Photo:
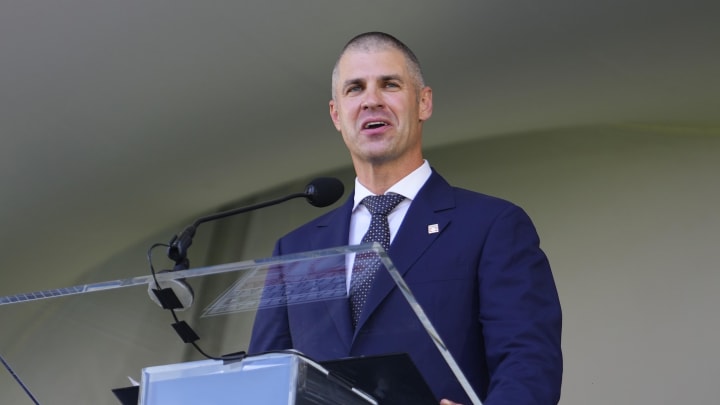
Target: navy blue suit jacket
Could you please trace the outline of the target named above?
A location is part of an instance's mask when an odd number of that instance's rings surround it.
[[[561,311],[556,289],[546,256],[540,249],[537,233],[529,217],[518,207],[503,200],[451,186],[435,171],[413,200],[388,253],[474,389],[486,405],[549,405],[558,403],[562,376],[561,333]],[[470,401],[432,342],[426,335],[387,272],[381,272],[375,280],[357,328],[351,326],[348,299],[259,310],[254,327],[249,352],[254,353],[281,349],[294,348],[319,361],[355,356],[402,352],[408,352],[437,397],[446,398],[469,405]],[[280,255],[347,245],[353,196],[344,205],[300,227],[277,241],[275,254]],[[430,233],[427,226],[438,224],[439,232]]]

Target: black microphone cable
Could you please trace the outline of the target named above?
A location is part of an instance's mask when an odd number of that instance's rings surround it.
[[[192,345],[199,354],[208,359],[215,360],[235,360],[236,358],[217,357],[207,354],[196,342],[200,338],[186,322],[179,319],[175,310],[182,307],[182,305],[178,306],[169,304],[162,298],[158,297],[163,308],[169,310],[175,322],[172,326],[183,341]],[[147,258],[152,276],[157,290],[153,290],[156,294],[160,294],[161,288],[157,278],[157,274],[152,261],[152,251],[158,247],[164,247],[168,248],[169,244],[159,243],[155,243],[147,250]],[[239,353],[237,360],[242,359],[245,353]],[[169,289],[169,294],[172,298],[175,296],[171,289]]]

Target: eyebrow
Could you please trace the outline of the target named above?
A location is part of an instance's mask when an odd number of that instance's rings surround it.
[[[390,81],[398,81],[402,83],[403,81],[402,77],[400,75],[394,74],[393,75],[389,75],[381,76],[381,81],[385,81],[383,82]]]
[[[380,76],[379,80],[382,82],[393,81],[397,81],[403,83],[403,80],[401,76],[396,74],[392,74],[390,75],[386,75]],[[351,85],[356,85],[365,83],[367,81],[364,79],[357,78],[353,79],[346,80],[343,84],[343,89]]]
[[[343,88],[353,85],[361,84],[365,82],[363,79],[359,79],[352,79],[346,80],[343,84]]]

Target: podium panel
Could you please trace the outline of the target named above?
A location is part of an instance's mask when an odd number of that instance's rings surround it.
[[[326,376],[325,369],[316,362],[345,358],[348,353],[326,358],[312,358],[308,361],[275,353],[262,357],[251,356],[235,363],[204,359],[174,335],[169,314],[152,303],[146,292],[154,277],[144,275],[131,278],[0,297],[0,321],[5,326],[37,331],[29,339],[2,345],[1,350],[8,348],[10,353],[4,355],[42,403],[73,403],[118,404],[110,389],[128,385],[128,377],[143,380],[141,404],[184,404],[243,403],[322,404],[327,403],[360,404],[373,403],[371,399]],[[411,291],[379,244],[342,247],[157,274],[158,282],[184,279],[198,291],[195,306],[178,314],[203,336],[199,343],[214,356],[244,350],[257,312],[279,309],[298,310],[314,315],[302,318],[303,326],[299,338],[322,345],[327,335],[318,328],[336,328],[336,324],[319,321],[317,314],[328,314],[322,320],[343,319],[347,304],[346,271],[357,253],[374,253],[381,266],[380,273],[396,308],[404,305],[398,321],[379,329],[366,329],[366,333],[381,333],[388,337],[388,353],[407,353],[402,337],[412,335],[414,339],[423,340],[422,351],[408,354],[416,365],[429,359],[467,393],[467,403],[482,404]],[[239,333],[245,333],[245,340],[235,334],[225,342],[216,342],[226,326],[228,317],[241,320]],[[0,387],[12,389],[14,403],[24,396],[12,379],[0,377]],[[191,399],[193,394],[201,392],[203,397]],[[393,390],[392,384],[381,389]],[[317,402],[329,397],[331,402]]]
[[[240,361],[227,363],[217,360],[208,360],[143,368],[139,405],[163,405],[167,404],[182,405],[219,405],[239,403],[274,405],[333,405],[337,404],[358,405],[377,404],[371,397],[330,377],[327,371],[319,365],[296,354],[286,353],[274,353],[249,357]]]

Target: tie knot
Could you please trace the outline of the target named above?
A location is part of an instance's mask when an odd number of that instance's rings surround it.
[[[399,194],[386,194],[384,195],[373,195],[365,197],[361,202],[364,206],[365,205],[372,215],[382,215],[387,216],[399,203],[405,199],[405,197]]]

